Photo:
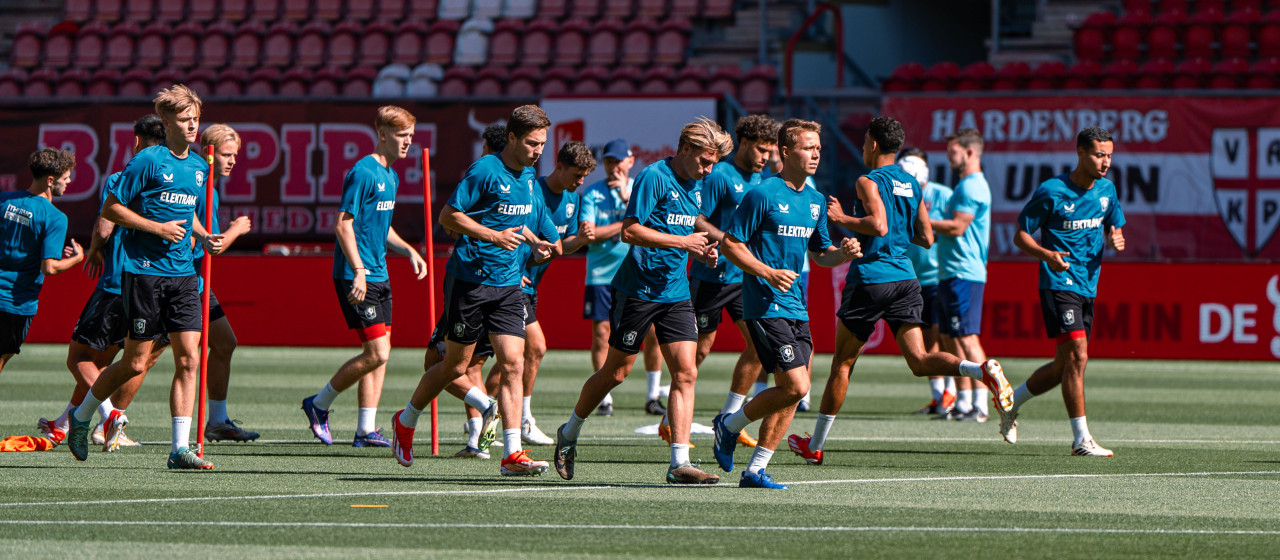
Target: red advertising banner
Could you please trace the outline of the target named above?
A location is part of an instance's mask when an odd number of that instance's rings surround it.
[[[992,259],[1021,258],[1012,243],[1016,217],[1039,183],[1072,169],[1076,163],[1075,134],[1084,127],[1100,126],[1111,131],[1115,140],[1113,166],[1107,177],[1115,182],[1128,223],[1125,228],[1128,250],[1113,257],[1124,260],[1231,261],[1280,260],[1280,242],[1276,234],[1280,221],[1280,103],[1270,97],[1102,96],[886,96],[881,113],[899,119],[905,127],[908,144],[928,151],[933,180],[946,184],[955,184],[945,158],[945,136],[963,127],[981,130],[986,144],[982,164],[993,195]]]

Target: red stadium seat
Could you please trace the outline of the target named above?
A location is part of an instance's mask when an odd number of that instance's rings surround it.
[[[1024,88],[1027,80],[1031,73],[1030,66],[1024,62],[1019,61],[1007,62],[997,70],[992,78],[990,85],[990,89],[998,91],[1016,91]]]
[[[608,80],[608,71],[602,68],[596,67],[585,67],[580,70],[575,77],[572,89],[572,93],[580,95],[591,95],[603,93],[606,81]]]
[[[1124,0],[1122,6],[1123,11],[1128,12],[1139,11],[1150,12],[1152,7],[1152,0]]]
[[[300,98],[307,96],[309,85],[313,79],[313,75],[310,69],[304,68],[292,68],[284,72],[276,94],[283,97]]]
[[[688,19],[696,18],[699,14],[700,0],[670,0],[669,9],[668,13],[673,17]]]
[[[1105,55],[1105,46],[1110,40],[1109,32],[1116,22],[1116,16],[1110,12],[1096,12],[1086,18],[1080,27],[1076,29],[1073,35],[1073,50],[1076,57],[1082,60],[1101,60]]]
[[[374,20],[363,30],[363,34],[359,36],[359,65],[375,67],[386,65],[390,59],[390,37],[394,28],[390,23],[379,20]]]
[[[148,68],[142,67],[135,67],[126,71],[122,77],[116,94],[121,97],[140,97],[154,94],[150,90],[150,86],[153,78],[153,74]]]
[[[1073,90],[1082,90],[1095,88],[1101,71],[1101,67],[1097,62],[1089,60],[1081,60],[1066,69],[1060,87],[1064,89]]]
[[[705,0],[702,16],[705,18],[720,19],[732,17],[735,3],[734,0]]]
[[[672,93],[672,87],[676,77],[676,73],[670,66],[654,66],[645,71],[641,77],[641,84],[638,91],[643,94],[656,95],[666,95]]]
[[[1151,23],[1150,15],[1144,11],[1135,11],[1126,14],[1118,20],[1112,32],[1111,44],[1112,46],[1111,59],[1136,59],[1140,57],[1144,38]]]
[[[1185,13],[1179,10],[1164,11],[1156,16],[1147,36],[1147,59],[1172,59],[1178,57],[1178,46],[1187,21]]]
[[[46,98],[52,96],[58,76],[57,72],[48,68],[41,68],[31,73],[25,83],[23,90],[23,96],[29,98]]]
[[[1187,59],[1178,64],[1170,85],[1174,89],[1198,89],[1203,88],[1207,80],[1207,76],[1212,70],[1212,65],[1208,60],[1201,58]]]
[[[1260,12],[1264,9],[1264,2],[1261,0],[1232,0],[1231,6],[1232,11],[1237,11],[1249,9]]]
[[[423,61],[423,40],[429,28],[420,19],[407,19],[397,26],[391,44],[391,59],[392,63],[415,65]]]
[[[377,70],[369,67],[355,67],[348,71],[342,84],[341,83],[340,95],[347,97],[366,98],[370,96],[372,92],[372,83],[377,75]]]
[[[461,27],[459,22],[451,20],[440,20],[432,24],[425,35],[425,59],[413,63],[426,62],[446,65],[453,62],[456,38]]]
[[[587,46],[587,63],[593,65],[610,66],[618,62],[620,37],[623,30],[622,24],[616,20],[602,19],[592,26]]]
[[[612,94],[635,94],[638,90],[638,85],[642,77],[640,69],[633,66],[619,66],[609,72],[605,88],[605,93]]]
[[[120,71],[114,68],[101,68],[93,73],[86,87],[85,94],[90,97],[113,97],[117,95],[119,83],[122,77]],[[1,92],[0,96],[4,96]]]
[[[1102,69],[1101,78],[1097,87],[1104,90],[1121,90],[1129,88],[1132,81],[1138,72],[1138,66],[1132,59],[1123,59],[1121,60],[1115,60],[1109,63]]]
[[[477,97],[501,97],[504,93],[504,85],[510,73],[507,69],[499,67],[486,67],[481,69],[475,74],[475,79],[472,86],[471,95]]]
[[[403,16],[403,2],[398,3],[399,12],[392,14],[385,14],[380,10],[379,6],[381,2],[366,0],[343,0],[342,5],[344,9],[343,13],[346,14],[342,18],[342,23],[351,22],[364,22],[374,18],[375,14],[383,18],[397,20]],[[389,4],[394,2],[388,0]]]
[[[188,0],[189,8],[187,11],[186,19],[203,23],[213,21],[217,15],[218,4],[210,1]],[[159,16],[166,17],[165,12],[163,7]],[[168,5],[168,2],[162,1],[161,5]]]
[[[113,23],[120,20],[123,9],[123,0],[96,0],[93,19],[110,23]]]
[[[552,47],[552,32],[555,28],[555,24],[549,20],[541,19],[536,19],[530,22],[524,35],[521,47],[522,57],[520,61],[521,65],[543,66],[550,63]]]
[[[1170,77],[1177,69],[1173,62],[1167,59],[1153,59],[1144,63],[1137,69],[1137,77],[1133,84],[1135,89],[1161,90],[1168,88]]]
[[[1280,87],[1280,58],[1269,58],[1254,62],[1250,69],[1250,74],[1245,82],[1248,89],[1275,89]]]
[[[217,79],[217,74],[215,70],[208,68],[195,68],[182,77],[182,82],[193,90],[201,97],[210,96],[214,94],[214,85]]]
[[[232,38],[236,31],[235,27],[231,23],[224,20],[219,20],[207,25],[203,36],[200,41],[199,59],[195,63],[202,68],[219,69],[227,65],[231,51]]]
[[[752,113],[766,112],[774,95],[775,87],[778,81],[778,73],[776,68],[770,65],[759,65],[748,71],[744,79],[740,84],[738,89],[740,102],[745,110]]]
[[[347,67],[355,63],[358,51],[358,35],[364,33],[364,26],[354,21],[344,20],[336,26],[326,42],[326,55],[327,63],[334,66]]]
[[[68,21],[79,22],[83,22],[89,20],[93,12],[94,0],[65,0],[63,4],[63,19]]]
[[[246,20],[239,25],[232,41],[231,65],[242,68],[252,68],[257,66],[262,45],[262,39],[266,32],[265,26],[255,20]]]
[[[541,19],[557,20],[565,18],[569,16],[569,0],[539,0],[538,3],[537,17]]]
[[[908,62],[902,64],[895,68],[889,77],[882,81],[882,91],[887,92],[900,92],[913,91],[918,89],[925,72],[924,66],[916,62]]]
[[[1062,62],[1054,61],[1047,61],[1039,64],[1033,69],[1027,81],[1027,89],[1039,91],[1052,90],[1057,89],[1065,76],[1066,71],[1066,67]]]
[[[1261,24],[1262,16],[1256,9],[1250,8],[1234,10],[1227,19],[1221,34],[1221,56],[1225,58],[1251,58],[1251,47],[1254,31]]]
[[[563,22],[554,35],[555,55],[552,61],[553,65],[576,67],[582,65],[585,57],[586,43],[586,33],[590,26],[586,20],[574,18]]]
[[[538,96],[540,84],[542,80],[542,72],[536,68],[520,66],[511,71],[509,80],[506,82],[505,95],[512,97],[534,97]]]
[[[78,27],[73,24],[67,26],[61,23],[51,27],[44,41],[44,53],[41,63],[42,67],[58,69],[68,66],[71,62],[74,45],[74,38],[78,31]],[[36,74],[32,73],[32,79],[37,79]],[[47,81],[52,81],[57,78],[51,78]]]
[[[621,63],[630,65],[645,66],[649,64],[653,56],[653,38],[657,31],[657,26],[648,20],[639,19],[630,21],[626,26],[621,45]]]
[[[443,97],[465,97],[471,94],[472,83],[476,78],[476,72],[474,68],[465,66],[454,66],[445,71],[444,76],[439,85],[439,95]]]
[[[716,68],[712,73],[707,82],[706,92],[711,93],[730,95],[737,98],[737,85],[742,79],[742,73],[739,67],[735,65],[723,65]]]
[[[571,0],[569,3],[570,9],[569,13],[574,17],[595,20],[601,16],[601,0]],[[625,0],[616,2],[625,6],[629,6],[630,2]],[[613,3],[606,0],[602,3],[608,4]]]
[[[249,13],[248,0],[220,0],[219,20],[220,19],[234,23],[238,23],[246,19]]]
[[[281,0],[249,0],[249,7],[248,16],[249,18],[264,24],[272,22],[278,18],[281,11]]]
[[[710,77],[710,74],[707,68],[702,66],[686,66],[678,72],[672,86],[673,93],[705,93],[706,85]]]
[[[105,45],[106,37],[109,31],[109,26],[101,21],[94,21],[81,26],[75,42],[72,66],[80,68],[96,68],[100,66]]]
[[[405,16],[409,18],[429,16],[438,13],[439,0],[408,0]]]
[[[278,68],[270,67],[261,67],[252,72],[244,90],[245,96],[258,97],[270,97],[276,95],[281,76],[281,72]]]
[[[270,27],[263,42],[262,65],[280,68],[287,66],[292,63],[295,39],[298,33],[298,28],[294,22],[287,20],[281,20]],[[246,92],[250,88],[246,87]]]
[[[242,68],[230,67],[219,72],[215,85],[214,93],[218,96],[230,97],[243,95],[245,85],[249,78],[248,72]]]
[[[135,23],[130,21],[122,21],[113,26],[107,38],[102,60],[102,65],[113,68],[124,68],[133,64],[135,45],[142,29]]]
[[[1184,35],[1184,46],[1183,53],[1186,58],[1211,58],[1215,56],[1214,44],[1217,39],[1223,20],[1221,12],[1212,9],[1199,11],[1190,18],[1187,29]]]
[[[159,68],[165,64],[168,47],[168,39],[171,27],[161,22],[154,22],[144,27],[136,48],[136,63],[150,69]],[[126,70],[125,81],[121,83],[121,90],[125,89],[129,74]]]
[[[655,49],[654,64],[681,64],[685,61],[689,38],[692,31],[692,27],[689,21],[670,19],[661,24],[655,36]]]
[[[10,68],[0,72],[0,98],[14,98],[22,96],[23,88],[28,77],[27,72],[20,68]]]
[[[513,66],[520,60],[519,55],[520,36],[523,32],[525,25],[523,21],[512,19],[504,19],[495,23],[494,30],[489,39],[488,64],[498,66]]]
[[[1213,10],[1221,13],[1226,11],[1226,0],[1195,0],[1195,12],[1201,12],[1209,10]]]
[[[184,22],[175,28],[169,41],[169,54],[167,66],[171,68],[188,69],[195,65],[198,51],[199,37],[204,31],[201,25],[194,22]]]
[[[612,0],[603,2],[603,10],[602,17],[609,18],[625,21],[629,20],[635,15],[635,7],[632,0]]]
[[[154,92],[171,87],[175,84],[182,82],[185,77],[185,73],[183,69],[170,68],[166,68],[156,72],[150,86],[150,91]]]
[[[339,68],[333,67],[326,67],[317,71],[313,79],[309,85],[308,95],[315,97],[333,97],[337,96],[340,90],[338,84],[344,79],[345,75],[343,71]]]
[[[952,89],[959,76],[960,70],[957,64],[953,62],[941,62],[934,65],[927,70],[921,87],[921,91],[948,91]]]
[[[71,68],[63,72],[59,77],[55,85],[54,95],[58,97],[82,97],[85,93],[85,88],[90,76],[88,72],[81,68]]]
[[[37,22],[21,24],[16,31],[16,35],[12,44],[11,65],[20,68],[33,68],[41,63],[43,44],[46,30],[43,25]],[[24,73],[22,77],[24,81],[27,77]]]
[[[124,4],[124,20],[135,21],[149,21],[153,18],[154,6],[153,0],[126,0]],[[182,2],[178,2],[178,6],[182,6]]]
[[[1214,65],[1208,84],[1208,88],[1221,90],[1232,89],[1237,89],[1244,83],[1247,76],[1250,72],[1250,64],[1242,58],[1232,58],[1220,61]]]
[[[636,10],[637,16],[655,19],[666,17],[668,11],[667,0],[636,0]]]
[[[956,83],[956,89],[962,91],[983,91],[989,88],[992,79],[995,73],[994,67],[989,63],[985,61],[979,61],[967,65],[961,72]]]
[[[1259,58],[1264,58],[1280,57],[1280,8],[1269,12],[1264,16],[1257,33],[1257,50]]]
[[[552,67],[545,72],[539,87],[539,93],[544,96],[569,93],[574,79],[574,73],[573,69],[562,67]]]
[[[321,20],[316,20],[307,24],[301,31],[295,44],[295,65],[304,68],[315,68],[324,64],[326,53],[325,46],[331,31],[329,24]]]
[[[327,4],[331,15],[337,16],[334,12],[338,9],[338,4],[337,0],[284,0],[281,9],[280,17],[285,20],[300,22],[309,19],[311,14],[312,5],[321,3],[323,1]]]
[[[1163,12],[1171,11],[1175,10],[1187,13],[1189,9],[1189,0],[1158,0],[1158,11]]]

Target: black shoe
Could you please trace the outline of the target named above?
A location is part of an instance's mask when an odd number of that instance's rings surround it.
[[[667,414],[667,409],[661,401],[660,399],[651,399],[646,402],[645,408],[646,414],[661,416]]]

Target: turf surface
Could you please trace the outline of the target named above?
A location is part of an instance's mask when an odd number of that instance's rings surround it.
[[[566,483],[551,472],[537,479],[515,479],[498,476],[499,446],[490,461],[446,458],[463,445],[461,404],[446,395],[441,401],[441,457],[429,457],[428,429],[420,429],[414,467],[399,467],[388,449],[356,449],[348,444],[356,426],[354,390],[338,398],[331,418],[336,444],[328,448],[313,440],[297,403],[323,386],[335,368],[354,353],[349,349],[242,348],[236,353],[229,409],[244,427],[263,433],[259,443],[207,445],[214,472],[171,472],[164,469],[169,436],[167,356],[129,410],[129,436],[151,444],[106,455],[93,446],[87,463],[75,462],[64,446],[47,453],[0,453],[0,557],[156,557],[167,553],[209,557],[547,557],[816,558],[910,557],[923,558],[1275,557],[1280,535],[1280,423],[1276,423],[1280,370],[1272,363],[1094,361],[1088,372],[1089,425],[1101,444],[1117,452],[1111,459],[1070,457],[1070,431],[1058,393],[1045,394],[1023,407],[1017,446],[1000,441],[997,418],[985,424],[933,421],[910,413],[928,401],[926,382],[912,378],[899,358],[863,357],[820,467],[808,466],[782,446],[768,469],[790,491],[738,490],[736,470],[717,487],[670,487],[662,482],[669,450],[656,436],[637,435],[635,428],[657,421],[644,413],[644,374],[640,371],[614,393],[617,409],[613,418],[591,417],[584,426],[575,480]],[[35,420],[60,413],[71,388],[64,347],[29,345],[0,373],[0,435],[35,434]],[[533,404],[542,429],[551,434],[566,416],[590,367],[585,352],[553,351],[544,363]],[[378,420],[389,431],[391,413],[403,406],[420,375],[421,351],[395,350],[391,359]],[[723,401],[734,356],[712,355],[702,369],[696,421],[707,425]],[[709,435],[694,435],[693,458],[716,473]],[[1040,361],[1005,360],[1009,381],[1018,385]],[[791,432],[812,431],[815,412],[798,413]],[[830,357],[818,356],[815,406]],[[534,448],[533,458],[550,460],[551,448]],[[739,470],[750,450],[738,450]]]

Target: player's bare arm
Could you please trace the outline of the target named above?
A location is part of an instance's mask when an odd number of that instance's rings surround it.
[[[90,278],[98,278],[104,265],[104,257],[103,250],[106,246],[107,241],[114,230],[115,224],[100,215],[96,219],[94,228],[91,234],[90,245],[85,255],[83,269]]]
[[[1051,270],[1055,272],[1062,272],[1070,268],[1070,264],[1064,260],[1070,254],[1065,252],[1050,251],[1041,246],[1034,238],[1034,237],[1019,227],[1014,239],[1014,245],[1027,254],[1033,257],[1046,262]]]
[[[241,216],[231,221],[226,231],[222,232],[222,248],[220,252],[224,252],[241,236],[251,231],[252,224],[249,216]]]
[[[423,258],[413,246],[404,241],[392,227],[388,229],[387,242],[387,247],[402,255],[409,257],[417,280],[421,280],[426,277],[428,270],[427,264]]]
[[[505,250],[515,250],[525,239],[523,235],[524,226],[519,226],[500,231],[493,230],[482,225],[460,210],[447,205],[441,211],[438,220],[445,228],[473,238],[491,243]]]
[[[696,217],[694,226],[696,231],[706,232],[709,240],[719,242],[725,240],[725,235],[723,231],[711,224],[709,220],[701,214]]]
[[[1107,246],[1118,251],[1123,251],[1125,247],[1125,240],[1122,232],[1122,228],[1114,227],[1110,227],[1107,237]]]
[[[162,224],[145,218],[129,209],[112,194],[108,195],[102,211],[102,216],[118,225],[132,229],[147,232],[162,238],[172,243],[178,242],[185,238],[187,232],[184,226],[184,220],[176,220]]]
[[[962,235],[975,218],[974,214],[963,212],[954,212],[951,220],[930,220],[931,226],[934,231],[941,234],[957,237]]]
[[[622,241],[631,245],[652,248],[673,248],[686,250],[696,259],[713,267],[718,259],[717,242],[708,242],[707,233],[698,231],[686,236],[680,236],[659,232],[651,228],[641,225],[636,218],[628,218],[623,221],[622,232]]]
[[[360,257],[354,231],[354,216],[346,212],[339,212],[334,228],[335,234],[338,244],[354,274],[352,281],[352,287],[347,297],[348,301],[354,305],[363,302],[367,291],[366,275],[367,271]]]
[[[914,221],[914,234],[912,238],[912,243],[927,249],[931,247],[934,242],[934,236],[931,224],[928,218],[928,209],[922,204],[918,208],[916,217]]]
[[[220,234],[214,235],[207,232],[200,221],[193,212],[192,219],[192,231],[193,243],[199,243],[203,244],[205,250],[211,254],[215,255],[219,254],[225,250],[224,240],[224,236]]]
[[[841,242],[839,247],[835,246],[829,246],[824,251],[820,252],[809,251],[809,255],[819,266],[828,267],[834,267],[862,256],[860,244],[855,237],[847,237]]]
[[[59,274],[74,267],[81,262],[84,257],[84,253],[81,247],[74,239],[70,239],[71,245],[64,247],[63,255],[63,259],[44,259],[41,264],[41,271],[46,276],[51,276]]]
[[[729,235],[725,235],[723,245],[725,257],[746,273],[763,279],[772,287],[781,292],[788,292],[798,276],[796,272],[790,270],[770,268],[754,256],[746,245]]]
[[[623,222],[616,222],[602,226],[596,226],[591,222],[580,222],[580,228],[590,225],[594,228],[594,239],[591,243],[597,243],[609,240],[621,234]]]
[[[886,235],[888,231],[885,208],[883,202],[880,198],[877,186],[873,180],[867,177],[858,178],[856,186],[858,198],[862,203],[868,215],[861,218],[856,218],[846,215],[843,211],[838,200],[828,195],[828,221],[862,234],[880,237]]]

